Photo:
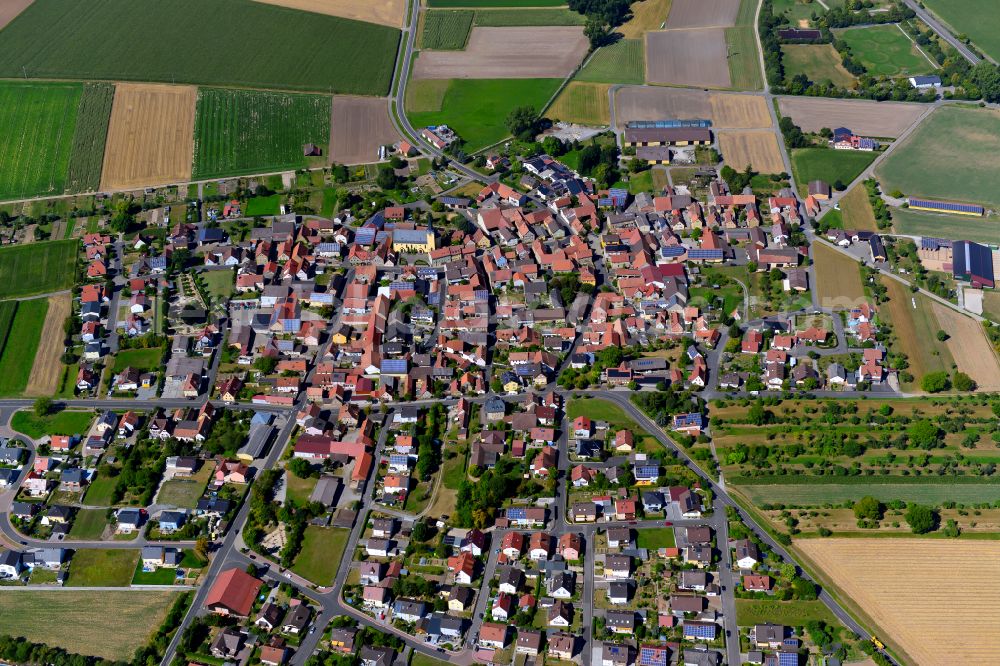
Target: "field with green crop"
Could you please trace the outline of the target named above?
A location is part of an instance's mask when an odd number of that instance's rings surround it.
[[[432,10],[425,13],[424,18],[423,30],[420,37],[421,41],[421,48],[430,49],[446,50],[463,49],[466,44],[474,15],[474,11],[464,10]]]
[[[78,84],[44,84],[0,83],[0,192],[0,199],[62,194],[65,189],[82,86]],[[9,47],[5,43],[5,48],[0,50],[0,59]]]
[[[199,90],[196,110],[194,162],[193,177],[200,179],[226,175],[299,168],[307,166],[307,158],[303,156],[303,143],[314,143],[325,151],[329,143],[331,99],[328,95],[289,94],[261,91],[207,88]]]
[[[79,192],[94,191],[100,189],[100,179],[111,110],[115,89],[114,85],[103,83],[88,83],[84,85],[79,105],[66,182],[66,189],[71,192]]]
[[[0,248],[0,299],[17,298],[69,289],[74,282],[77,250],[80,242],[75,239],[55,241],[34,243]]]
[[[754,505],[771,504],[781,504],[795,506],[818,506],[854,501],[868,494],[883,502],[898,500],[936,506],[949,501],[966,504],[993,502],[1000,500],[1000,483],[979,483],[957,484],[941,479],[928,478],[922,483],[884,483],[865,478],[863,483],[814,483],[812,478],[806,483],[738,485],[739,492],[746,496]]]
[[[520,8],[543,7],[557,7],[566,4],[564,0],[427,0],[427,6],[432,7],[471,7],[478,8],[501,7],[515,7]]]
[[[888,192],[898,189],[908,196],[935,198],[953,201],[976,203],[993,206],[1000,205],[1000,192],[995,185],[1000,179],[1000,111],[951,107],[939,108],[879,165],[877,172],[883,191]]]
[[[855,77],[848,72],[842,65],[840,56],[831,44],[782,44],[784,70],[786,79],[790,79],[798,74],[805,74],[810,81],[821,83],[828,80],[837,86],[850,87],[855,83]]]
[[[805,148],[793,150],[791,156],[792,165],[796,183],[801,190],[811,180],[823,180],[832,186],[839,181],[846,187],[874,161],[878,154],[874,152],[839,150],[827,148]]]
[[[9,335],[14,319],[18,304],[18,301],[0,301],[0,355],[2,355],[3,350]]]
[[[400,29],[315,13],[292,10],[246,0],[94,0],[68,3],[61,0],[37,0],[3,30],[0,54],[0,76],[37,78],[154,81],[380,95],[388,93],[400,34]]]
[[[601,83],[640,84],[645,83],[645,55],[644,40],[638,39],[623,39],[611,45],[603,47],[597,50],[575,78],[578,81]]]
[[[445,123],[452,127],[465,142],[467,152],[475,151],[502,140],[509,135],[504,123],[510,111],[519,106],[532,106],[540,112],[562,81],[559,79],[452,79],[447,83],[440,101],[441,105],[439,111],[407,112],[413,126],[420,127]],[[429,90],[440,91],[430,79],[418,82]]]
[[[890,76],[910,76],[930,73],[938,69],[918,49],[913,41],[895,24],[891,24],[843,30],[836,35],[850,47],[852,55],[863,65],[870,74]]]
[[[531,8],[529,9],[480,9],[475,12],[474,25],[486,27],[544,26],[561,26],[582,25],[586,24],[586,17],[579,13],[568,9],[558,8]]]
[[[763,87],[763,83],[756,37],[753,28],[749,26],[727,27],[725,33],[731,82],[733,88],[744,90],[758,90]]]
[[[38,347],[43,325],[48,308],[48,299],[41,298],[19,302],[2,350],[0,354],[0,395],[9,396],[23,393],[27,385]]]
[[[994,0],[924,0],[924,5],[954,29],[955,33],[967,35],[976,46],[995,59],[1000,59],[1000,15]]]
[[[1000,238],[1000,222],[995,218],[982,218],[926,213],[909,209],[897,208],[892,211],[893,228],[896,233],[908,235],[968,240],[983,243],[997,243]]]

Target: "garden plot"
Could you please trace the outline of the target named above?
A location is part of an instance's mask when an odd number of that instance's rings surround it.
[[[330,161],[348,164],[370,163],[378,160],[378,147],[399,141],[399,137],[389,117],[387,101],[383,98],[343,96],[335,96],[332,105],[329,150]]]

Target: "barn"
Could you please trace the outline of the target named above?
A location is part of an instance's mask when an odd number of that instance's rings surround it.
[[[992,253],[989,247],[969,241],[955,241],[953,245],[953,275],[955,279],[970,283],[973,287],[986,288],[996,288],[993,266]]]

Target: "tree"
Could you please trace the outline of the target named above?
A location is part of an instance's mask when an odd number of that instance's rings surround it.
[[[209,543],[207,537],[200,537],[196,540],[195,549],[195,553],[200,560],[207,561],[208,557]]]
[[[261,356],[254,361],[254,367],[264,375],[268,375],[274,372],[278,362],[277,358],[269,356]]]
[[[534,136],[538,120],[538,116],[537,112],[533,106],[520,106],[513,109],[508,115],[505,122],[505,126],[511,134],[517,138],[524,140],[531,140]]]
[[[938,519],[936,512],[932,509],[926,506],[915,504],[908,505],[904,518],[914,534],[924,534],[929,532],[936,528]]]
[[[943,330],[939,329],[936,334],[937,340],[943,342],[949,339],[950,336]]]
[[[959,391],[973,391],[977,388],[977,384],[970,376],[965,373],[956,371],[953,377],[953,381],[952,382],[955,389]]]
[[[866,496],[859,499],[854,505],[853,509],[855,516],[858,520],[869,520],[876,521],[882,519],[883,508],[880,502],[875,498],[871,496]]]
[[[309,477],[312,471],[312,467],[309,462],[302,458],[292,458],[286,465],[286,469],[300,479],[304,479]]]
[[[377,185],[384,190],[392,190],[398,188],[399,180],[391,167],[384,165],[380,167],[376,180]]]
[[[907,429],[907,437],[911,445],[923,449],[928,449],[935,448],[938,442],[940,433],[939,428],[930,421],[926,419],[922,419],[911,424]]]
[[[795,598],[801,600],[815,600],[818,596],[817,586],[811,581],[804,578],[796,578],[792,584],[792,590]]]
[[[51,398],[45,397],[38,397],[34,402],[34,412],[37,417],[45,417],[52,411],[52,402]]]
[[[547,136],[542,142],[542,149],[548,154],[553,157],[557,157],[565,153],[565,145],[560,139],[554,136]]]
[[[929,393],[935,393],[947,390],[950,386],[950,382],[947,373],[942,371],[928,373],[921,378],[921,389]]]
[[[584,31],[585,36],[588,38],[591,50],[595,50],[608,43],[610,35],[610,26],[602,18],[592,17],[587,19]]]

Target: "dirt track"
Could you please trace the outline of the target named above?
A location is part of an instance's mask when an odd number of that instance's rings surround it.
[[[771,174],[782,173],[785,169],[777,139],[774,133],[770,131],[727,131],[717,133],[721,153],[724,161],[738,171],[742,171],[748,163],[752,166],[754,170],[764,174]]]
[[[294,9],[364,21],[400,28],[406,15],[406,5],[405,0],[255,0],[260,2]]]
[[[63,326],[65,319],[71,314],[71,295],[66,294],[48,297],[48,308],[42,330],[42,334],[34,361],[25,393],[28,397],[43,396],[50,396],[59,390],[62,376],[62,365],[60,359],[63,348]]]
[[[194,123],[197,87],[189,86],[119,83],[116,88],[110,121],[103,165],[101,190],[124,189],[166,184],[190,179],[192,166]]]
[[[936,302],[932,302],[933,311],[941,327],[950,337],[946,343],[960,371],[969,375],[977,384],[980,390],[989,391],[1000,391],[1000,364],[981,327],[976,321]]]
[[[647,33],[646,52],[646,80],[651,83],[658,83],[702,87],[728,88],[731,84],[728,62],[728,52],[723,28],[668,30]]]
[[[739,10],[740,0],[674,0],[671,7],[666,24],[666,29],[712,27],[730,27],[734,25]]]
[[[816,132],[825,127],[832,129],[843,126],[863,135],[878,137],[897,137],[920,117],[928,109],[928,105],[857,100],[829,99],[802,97],[780,97],[779,102],[781,113],[790,117],[805,132]]]
[[[384,98],[356,97],[352,96],[334,96],[332,104],[329,155],[332,161],[347,164],[371,163],[377,160],[378,147],[382,145],[393,144],[400,140],[389,118],[387,102]]]
[[[29,6],[31,5],[34,0],[3,0],[0,3],[0,29],[4,28],[8,24]]]
[[[466,49],[462,51],[427,51],[421,53],[414,66],[413,77],[417,79],[484,78],[562,78],[568,76],[582,60],[588,49],[588,40],[584,37],[582,28],[574,26],[551,27],[476,27],[472,29]]]

